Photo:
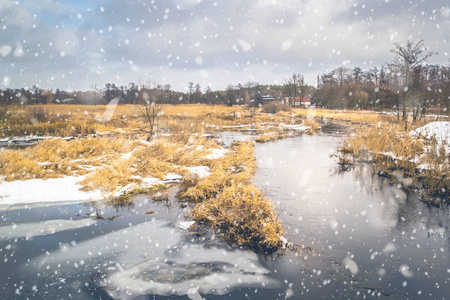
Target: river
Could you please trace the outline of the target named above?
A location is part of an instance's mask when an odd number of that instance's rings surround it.
[[[71,204],[4,211],[0,212],[0,298],[6,299],[199,299],[203,296],[209,299],[296,299],[337,298],[445,299],[449,295],[450,267],[449,208],[428,206],[374,174],[370,165],[361,165],[346,171],[340,170],[334,159],[328,156],[337,149],[348,127],[333,123],[324,123],[321,133],[313,136],[305,135],[256,146],[256,154],[259,166],[253,182],[267,194],[276,206],[285,229],[285,235],[290,241],[305,249],[298,252],[288,250],[284,255],[260,257],[249,251],[228,249],[205,243],[184,229],[186,208],[180,207],[172,196],[166,201],[155,202],[145,196],[138,196],[132,204],[125,206],[109,206],[100,204]],[[237,138],[246,138],[239,134],[223,135],[224,142]],[[88,216],[99,212],[105,219],[96,219]]]

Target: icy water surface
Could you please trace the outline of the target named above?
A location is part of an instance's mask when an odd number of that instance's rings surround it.
[[[307,251],[298,256],[290,254],[273,262],[270,268],[278,272],[273,276],[292,285],[293,298],[315,298],[360,299],[364,298],[415,299],[450,299],[450,240],[449,233],[450,217],[448,205],[440,208],[428,206],[401,191],[373,173],[370,165],[363,165],[349,171],[341,171],[329,154],[335,152],[346,127],[332,123],[323,125],[322,135],[300,137],[259,145],[256,149],[259,166],[254,182],[265,191],[277,206],[286,231],[286,237],[296,244],[311,247],[316,256]]]
[[[288,239],[298,245],[312,248],[296,253],[289,250],[285,255],[262,258],[251,252],[207,246],[181,227],[187,227],[184,216],[187,211],[179,206],[172,196],[167,202],[154,202],[143,196],[138,197],[134,204],[126,206],[107,206],[79,204],[0,211],[0,299],[200,299],[204,296],[208,299],[362,299],[367,298],[410,299],[444,299],[450,296],[449,227],[450,219],[448,207],[437,208],[428,206],[374,175],[369,166],[360,166],[348,171],[340,170],[334,159],[328,156],[335,151],[344,134],[346,126],[324,123],[322,134],[311,136],[306,135],[256,146],[256,151],[259,167],[253,182],[267,193],[277,207]],[[225,143],[246,137],[240,134],[231,133],[222,137]],[[105,219],[88,217],[96,213],[101,214]]]

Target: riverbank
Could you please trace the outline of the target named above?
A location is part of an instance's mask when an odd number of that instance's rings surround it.
[[[396,184],[408,191],[419,195],[419,199],[435,205],[446,203],[450,200],[450,122],[432,122],[425,125],[417,124],[412,130],[405,132],[402,125],[393,123],[381,123],[375,126],[363,128],[356,128],[354,136],[348,138],[340,149],[341,153],[340,158],[341,162],[347,162],[351,160],[375,163],[378,175],[390,178]]]

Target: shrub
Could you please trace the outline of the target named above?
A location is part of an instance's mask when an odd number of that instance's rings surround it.
[[[290,111],[291,109],[291,107],[289,105],[280,103],[281,102],[276,101],[272,101],[265,104],[263,104],[261,108],[262,112],[266,113],[270,113],[274,114],[281,111]]]

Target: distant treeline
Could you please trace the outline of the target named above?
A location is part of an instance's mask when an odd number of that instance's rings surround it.
[[[294,74],[279,85],[262,85],[256,82],[248,82],[244,84],[228,85],[225,90],[213,91],[207,85],[203,90],[199,83],[187,82],[187,92],[173,91],[170,84],[156,84],[138,85],[134,83],[119,86],[113,83],[107,83],[102,89],[93,84],[89,91],[70,92],[57,89],[55,91],[42,89],[37,86],[30,88],[0,90],[0,104],[40,104],[57,103],[88,104],[93,105],[109,103],[113,99],[119,99],[119,104],[139,104],[143,101],[165,104],[192,104],[199,103],[206,104],[259,106],[268,101],[279,101],[294,106],[301,104],[307,99],[318,107],[333,109],[385,109],[402,111],[403,118],[412,111],[414,119],[422,117],[430,107],[435,111],[449,113],[450,97],[450,66],[425,64],[427,58],[437,53],[427,51],[422,42],[407,41],[405,45],[394,44],[396,48],[391,50],[396,56],[394,60],[378,68],[363,70],[359,67],[352,68],[340,67],[328,73],[317,76],[317,87],[306,85],[302,74]]]
[[[438,65],[421,65],[417,66],[412,69],[408,84],[406,84],[404,75],[403,73],[388,65],[380,68],[376,68],[363,71],[358,67],[352,69],[343,67],[338,68],[326,74],[321,75],[318,79],[318,87],[317,105],[323,107],[333,109],[343,109],[354,108],[369,109],[380,108],[389,109],[403,107],[404,103],[404,94],[406,90],[409,94],[407,106],[419,113],[425,111],[429,108],[437,108],[448,112],[450,99],[450,67]]]
[[[248,82],[244,84],[230,85],[223,91],[213,91],[207,86],[204,90],[200,85],[189,82],[187,85],[188,92],[180,92],[172,90],[170,84],[139,85],[131,83],[127,86],[119,86],[108,83],[102,88],[98,88],[94,86],[88,91],[81,91],[69,92],[58,89],[54,90],[45,90],[35,86],[30,89],[8,89],[0,90],[0,103],[19,104],[47,104],[51,103],[58,104],[88,104],[93,105],[102,104],[106,104],[113,99],[119,99],[119,104],[137,104],[143,101],[157,102],[163,104],[191,104],[200,103],[204,104],[235,105],[255,105],[263,104],[266,98],[278,101],[287,101],[286,98],[290,94],[286,85],[264,85],[254,82]],[[302,86],[302,90],[309,91],[309,97],[313,96],[315,92],[315,88],[306,86]],[[263,97],[268,95],[272,97]]]

